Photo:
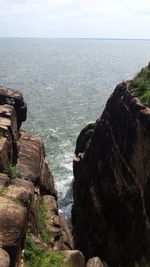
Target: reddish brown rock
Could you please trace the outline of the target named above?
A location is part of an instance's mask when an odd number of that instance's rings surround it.
[[[56,192],[54,188],[54,184],[53,177],[49,170],[47,165],[44,160],[45,156],[45,154],[44,145],[41,137],[32,135],[24,131],[22,131],[20,137],[18,141],[18,152],[19,150],[18,158],[17,167],[20,171],[22,174],[22,178],[28,180],[32,181],[34,185],[39,187],[40,189],[41,194],[52,194],[52,195],[56,196]]]
[[[0,173],[0,191],[3,186],[8,186],[10,184],[10,180],[8,176],[6,175],[8,174]]]
[[[28,224],[28,228],[31,233],[36,236],[38,236],[39,232],[38,225],[38,220],[39,214],[38,216],[39,210],[39,193],[38,195],[35,189],[34,194],[34,201],[33,199],[32,204],[30,208],[29,220]]]
[[[46,229],[49,234],[50,232],[50,240],[49,240],[52,245],[52,248],[54,248],[54,250],[62,250],[63,248],[63,243],[61,229],[58,212],[58,205],[56,200],[53,196],[45,195],[47,196],[43,196],[43,204],[46,210]]]
[[[45,208],[46,210],[46,217],[47,221],[46,222],[47,227],[47,232],[50,233],[50,240],[51,246],[53,250],[64,250],[73,249],[73,244],[71,232],[63,215],[62,214],[58,214],[58,205],[56,200],[55,197],[47,195],[42,197]]]
[[[8,165],[11,159],[10,154],[11,156],[10,149],[11,151],[10,144],[6,138],[2,137],[0,137],[0,171],[4,171],[5,169]]]
[[[22,244],[25,232],[27,226],[28,214],[26,207],[24,207],[18,203],[14,201],[7,198],[3,197],[0,196],[0,243],[2,244],[2,248],[3,248],[9,253],[11,260],[11,266],[15,266],[15,265],[19,259],[22,247]]]
[[[9,105],[0,105],[0,134],[5,137],[6,137],[9,143],[9,150],[8,150],[10,162],[14,164],[16,163],[17,157],[17,146],[16,144],[18,137],[17,121],[16,114],[14,107]]]
[[[65,258],[64,262],[66,263],[68,267],[85,267],[85,260],[83,255],[80,251],[76,250],[64,250],[66,251],[62,251],[62,255],[63,254]]]
[[[112,267],[117,267],[121,266],[125,267],[134,266],[134,262],[140,263],[143,258],[149,263],[150,251],[150,193],[150,110],[141,104],[139,100],[129,93],[127,83],[123,83],[117,86],[112,96],[109,99],[102,115],[91,129],[93,131],[89,136],[85,128],[77,140],[76,157],[74,161],[74,182],[73,187],[74,203],[72,213],[73,232],[75,245],[77,249],[81,250],[87,259],[97,256],[106,261]],[[82,152],[82,157],[79,156]]]
[[[102,262],[98,257],[94,257],[90,259],[89,259],[86,265],[86,267],[106,267],[106,265],[102,263]]]
[[[22,178],[28,180],[32,181],[35,185],[40,183],[39,182],[41,173],[41,167],[43,156],[44,151],[43,148],[43,144],[41,138],[38,136],[34,136],[26,132],[21,132],[21,135],[18,141],[18,152],[19,150],[17,166],[20,171],[22,174]]]
[[[73,240],[73,238],[68,224],[63,214],[60,213],[59,215],[59,219],[62,231],[63,243],[63,249],[66,250],[70,249],[74,249]]]
[[[0,86],[0,105],[8,104],[9,105],[14,106],[17,116],[17,122],[18,130],[20,127],[22,122],[26,120],[27,112],[27,107],[25,102],[24,101],[22,93],[18,91],[14,90],[13,89]]]
[[[34,199],[34,188],[32,183],[31,182],[19,179],[12,179],[5,193],[4,192],[5,197],[9,198],[10,199],[14,200],[19,203],[23,206],[27,208],[27,210],[29,210],[31,206],[31,204]]]
[[[49,169],[47,164],[44,160],[44,157],[43,159],[42,165],[41,167],[40,184],[40,194],[43,195],[49,195],[49,194],[54,196],[57,197],[57,193],[54,187],[54,180],[52,174]]]
[[[10,179],[5,175],[0,174],[0,185],[1,183],[0,190],[0,243],[2,247],[9,253],[11,261],[11,266],[17,266],[16,264],[18,263],[20,258],[23,245],[24,238],[27,227],[30,207],[34,196],[34,192],[32,183],[24,180],[16,179]]]
[[[16,113],[14,107],[9,105],[0,105],[0,125],[1,125],[5,126],[9,128],[9,132],[11,133],[12,139],[16,141],[18,138],[17,122]]]
[[[7,252],[0,248],[0,267],[9,267],[10,265],[10,258]]]

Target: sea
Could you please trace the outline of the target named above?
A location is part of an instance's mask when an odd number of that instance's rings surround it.
[[[43,39],[21,38],[0,38],[0,85],[10,87],[21,91],[28,105],[28,120],[21,126],[34,134],[42,136],[45,144],[46,152],[46,160],[53,174],[58,193],[60,210],[64,212],[67,217],[70,217],[71,206],[72,202],[72,187],[73,175],[72,164],[76,142],[76,140],[80,132],[88,123],[93,122],[100,116],[105,106],[107,100],[113,91],[116,85],[124,80],[132,79],[140,70],[143,67],[149,63],[150,59],[150,40],[144,40],[93,39]]]

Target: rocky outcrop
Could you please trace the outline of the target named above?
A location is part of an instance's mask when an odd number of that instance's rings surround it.
[[[43,142],[41,137],[32,135],[24,130],[20,129],[21,124],[26,118],[27,108],[22,95],[20,92],[8,88],[0,87],[0,267],[21,267],[26,265],[25,263],[26,259],[24,255],[25,241],[26,235],[30,234],[32,241],[39,250],[47,251],[56,250],[69,250],[73,249],[72,237],[64,217],[59,213],[57,199],[57,193],[54,187],[54,180],[52,175],[45,160],[45,151]]]
[[[33,196],[33,186],[29,182],[16,179],[12,181],[8,181],[9,177],[6,177],[6,181],[5,185],[1,186],[0,193],[0,240],[2,248],[6,250],[9,254],[11,261],[11,266],[15,266],[19,260],[23,246],[23,243],[27,227],[29,213],[29,209]]]
[[[135,262],[142,266],[149,261],[150,251],[150,208],[149,203],[150,199],[149,195],[150,187],[150,109],[142,105],[141,102],[128,91],[128,83],[123,83],[118,85],[108,101],[101,117],[97,120],[95,124],[90,125],[83,130],[77,139],[76,156],[74,160],[74,177],[73,192],[74,202],[72,212],[72,216],[73,232],[75,247],[83,253],[87,259],[97,256],[108,263],[112,267],[117,267],[122,266],[126,267],[133,266]]]

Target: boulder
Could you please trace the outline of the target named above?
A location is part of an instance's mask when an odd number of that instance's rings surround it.
[[[83,255],[80,251],[76,250],[64,250],[66,251],[62,251],[63,256],[64,254],[65,259],[64,261],[68,267],[85,267],[85,260]]]
[[[9,267],[10,265],[10,258],[7,252],[4,250],[0,248],[0,267]]]
[[[99,259],[101,258],[96,257],[92,257],[94,258],[89,259],[86,265],[86,267],[106,267],[106,266],[105,262],[104,265],[101,260]]]
[[[10,89],[12,88],[8,88],[1,86],[0,87],[0,105],[2,105],[6,104],[10,105],[14,107],[17,115],[17,128],[19,129],[21,125],[22,122],[26,120],[27,112],[27,107],[25,102],[24,101],[22,93],[16,90]]]
[[[39,136],[35,136],[30,134],[26,132],[21,132],[20,138],[19,139],[17,143],[18,145],[18,156],[17,167],[20,171],[23,179],[29,180],[35,184],[35,185],[40,183],[39,182],[41,174],[41,169],[42,161],[44,153],[43,143],[41,138]]]
[[[20,137],[17,143],[18,145],[18,152],[19,150],[18,156],[17,167],[20,171],[22,175],[22,178],[28,180],[32,181],[32,183],[40,188],[40,192],[42,195],[46,194],[50,194],[55,196],[56,198],[56,191],[54,188],[54,182],[53,177],[48,167],[46,162],[44,161],[45,157],[45,153],[44,146],[42,139],[40,136],[31,135],[31,134],[24,131],[21,131]]]
[[[12,140],[15,140],[15,142],[18,138],[17,120],[16,113],[14,107],[9,105],[0,105],[0,125],[3,125],[8,127],[9,131],[10,132],[12,136]]]
[[[7,175],[3,174],[0,174],[0,241],[1,247],[5,249],[9,253],[11,261],[11,266],[14,267],[19,261],[21,256],[21,252],[23,248],[23,243],[25,234],[27,227],[29,215],[30,207],[34,196],[34,192],[32,183],[24,180],[16,179],[9,179]]]
[[[15,110],[13,106],[7,105],[0,105],[0,133],[1,137],[0,140],[3,137],[7,138],[8,148],[9,161],[14,164],[16,163],[17,158],[18,154],[17,147],[16,143],[18,138],[17,119]]]
[[[20,203],[23,206],[27,208],[27,210],[30,210],[31,204],[34,199],[34,188],[32,183],[31,182],[19,179],[11,179],[10,182],[9,187],[8,185],[6,192],[5,190],[4,196],[15,201],[16,202]]]
[[[2,244],[2,248],[3,248],[9,253],[11,260],[11,266],[15,266],[15,265],[18,261],[21,253],[24,236],[26,230],[28,217],[28,213],[26,207],[23,206],[19,203],[13,200],[0,196],[0,243]]]

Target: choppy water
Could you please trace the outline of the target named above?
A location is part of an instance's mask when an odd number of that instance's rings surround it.
[[[111,40],[89,39],[18,39],[8,38],[6,39],[0,38],[0,84],[6,86],[22,91],[28,104],[28,119],[24,126],[31,131],[42,136],[45,142],[48,163],[54,175],[56,185],[59,193],[60,205],[64,206],[67,204],[69,196],[65,197],[67,190],[69,189],[72,178],[72,161],[76,139],[81,129],[88,123],[95,120],[100,115],[109,96],[117,84],[122,81],[133,77],[139,69],[148,63],[150,59],[150,41],[128,40]]]

